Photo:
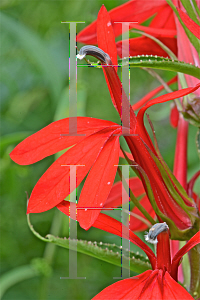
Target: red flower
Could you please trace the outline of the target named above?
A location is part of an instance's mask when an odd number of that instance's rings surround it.
[[[183,248],[178,251],[171,262],[170,250],[169,243],[169,232],[163,232],[158,235],[157,254],[156,263],[152,270],[149,270],[139,275],[126,279],[117,282],[106,288],[93,298],[94,300],[115,299],[124,299],[128,300],[130,299],[145,300],[147,299],[164,300],[172,299],[176,300],[183,299],[188,300],[193,298],[182,286],[177,283],[177,276],[178,266],[183,255],[187,253],[190,249],[200,242],[200,232],[193,236]]]
[[[147,33],[151,34],[156,37],[169,47],[174,53],[177,53],[176,39],[175,38],[176,33],[176,29],[174,20],[172,12],[173,12],[169,5],[165,1],[159,0],[153,2],[149,1],[142,2],[141,6],[141,0],[133,0],[125,3],[109,11],[109,14],[113,29],[115,38],[116,37],[122,34],[122,25],[114,22],[128,22],[132,21],[134,22],[138,22],[138,24],[131,23],[129,28],[135,28],[141,30],[143,30]],[[150,54],[154,55],[165,56],[169,55],[156,43],[150,39],[144,36],[135,38],[129,40],[130,44],[130,55]],[[97,21],[94,21],[77,35],[77,41],[82,43],[89,44],[97,44]],[[139,25],[154,15],[156,15],[148,27]],[[121,40],[117,44],[117,53],[121,58],[122,46]]]
[[[157,246],[157,258],[154,254],[151,249],[130,230],[129,229],[129,234],[123,237],[129,240],[133,243],[141,248],[145,252],[149,259],[152,266],[152,270],[149,270],[139,275],[115,283],[105,289],[93,298],[95,300],[109,300],[127,299],[125,300],[134,299],[139,299],[144,300],[148,299],[163,300],[176,300],[183,299],[188,300],[193,298],[182,286],[177,283],[178,268],[183,255],[200,242],[200,231],[193,236],[175,255],[171,261],[169,238],[169,231],[164,231],[157,236],[158,241]],[[122,227],[125,226],[118,221],[104,214],[100,213],[93,225],[95,227],[110,233],[120,236],[122,236]],[[70,217],[69,205],[71,204],[67,201],[63,201],[56,207]],[[77,219],[79,222],[80,214],[80,207],[77,211]],[[127,233],[127,229],[123,231]]]
[[[77,187],[89,171],[89,173],[80,197],[78,206],[83,207],[103,207],[114,181],[115,175],[119,157],[119,138],[121,131],[121,126],[112,122],[96,119],[84,117],[77,117],[77,134],[85,134],[85,136],[73,136],[69,135],[69,120],[68,118],[54,122],[21,142],[10,154],[11,159],[17,163],[22,165],[26,165],[34,163],[50,155],[73,146],[57,159],[48,169],[39,180],[33,190],[28,203],[27,213],[39,213],[51,209],[65,199],[70,194],[70,165],[85,165],[77,168]],[[81,226],[85,228],[90,227],[100,212],[97,210],[92,212],[92,216],[88,211],[87,217],[80,221]]]
[[[139,112],[136,118],[134,111],[130,105],[122,86],[121,82],[114,67],[112,66],[112,62],[108,55],[112,49],[109,43],[111,35],[109,16],[104,6],[103,6],[98,14],[97,25],[97,37],[100,48],[103,48],[106,53],[103,53],[100,49],[93,47],[90,52],[91,46],[84,46],[80,51],[80,57],[82,58],[88,54],[94,55],[101,60],[111,96],[120,116],[122,117],[122,109],[128,119],[130,112],[130,132],[133,136],[125,136],[125,138],[136,163],[143,169],[138,169],[147,194],[148,192],[147,182],[145,180],[143,170],[147,176],[158,208],[162,213],[162,220],[166,217],[170,220],[185,234],[187,229],[193,227],[198,217],[195,202],[187,196],[186,192],[176,180],[164,161],[160,162],[160,156],[156,151],[144,126],[143,119],[144,114],[147,108],[154,104],[168,101],[190,93],[194,91],[200,87],[200,84],[193,88],[188,88],[164,95],[148,102]],[[171,228],[172,235],[174,238],[173,224]],[[115,48],[115,43],[111,42],[113,49]],[[103,31],[104,38],[100,39]],[[108,29],[110,33],[108,38],[107,31]],[[150,200],[153,205],[153,199],[150,199]],[[99,56],[99,51],[101,51],[101,55]]]
[[[102,208],[105,203],[111,189],[114,179],[119,156],[119,136],[121,133],[121,126],[112,122],[88,118],[79,118],[77,120],[78,124],[77,133],[85,134],[85,136],[69,136],[69,120],[65,119],[51,124],[28,138],[17,146],[11,153],[11,158],[16,162],[20,164],[30,164],[40,160],[45,157],[72,146],[69,150],[56,160],[40,179],[33,190],[29,201],[27,213],[40,212],[48,210],[57,205],[69,195],[70,191],[69,176],[70,176],[69,165],[85,165],[77,167],[77,187],[89,171],[89,174],[86,180],[78,203],[78,207],[85,208]],[[112,100],[121,117],[122,115],[122,110],[121,100],[123,105],[123,111],[127,117],[130,115],[130,132],[134,136],[124,136],[132,153],[136,163],[140,166],[139,172],[146,192],[149,197],[148,180],[149,180],[154,195],[151,200],[155,197],[154,210],[156,204],[160,210],[163,221],[165,217],[171,220],[171,227],[175,223],[178,228],[183,231],[188,229],[194,225],[196,221],[196,208],[193,200],[187,197],[186,192],[176,183],[175,179],[157,153],[143,124],[143,116],[147,108],[154,104],[163,102],[186,95],[196,90],[199,86],[178,91],[158,98],[149,102],[150,103],[140,110],[137,117],[130,106],[125,94],[123,92],[123,99],[121,99],[121,83],[115,69],[112,65],[110,58],[106,56],[108,65],[105,66],[105,60],[103,68]],[[105,50],[108,54],[111,53],[113,61],[117,59],[116,48],[113,32],[109,16],[105,8],[103,6],[98,16],[97,29],[99,46]],[[89,210],[83,213],[81,211],[80,225],[86,229],[92,226],[99,214],[100,210],[93,211]],[[145,4],[147,11],[146,16],[152,13],[150,4]],[[170,231],[174,234],[173,230]]]

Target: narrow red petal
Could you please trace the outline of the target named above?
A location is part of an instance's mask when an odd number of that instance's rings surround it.
[[[200,175],[200,170],[196,172],[190,180],[187,185],[187,192],[190,198],[191,197],[193,196],[193,188],[195,183],[197,179]]]
[[[98,14],[97,23],[97,35],[98,47],[100,48],[109,55],[114,66],[118,64],[117,57],[117,51],[115,42],[115,38],[109,13],[107,11],[104,5],[103,4]],[[117,66],[115,69],[117,70]]]
[[[137,102],[136,103],[132,105],[133,110],[135,110],[139,109],[145,104],[154,96],[164,89],[164,87],[165,86],[161,85],[160,86],[154,89],[150,92]],[[166,85],[170,85],[176,82],[177,82],[177,76],[174,77],[166,83],[168,84]]]
[[[116,71],[113,66],[103,66],[104,69],[109,83],[109,88],[111,95],[111,97],[115,97],[114,98],[118,113],[119,113],[120,117],[122,117],[122,102],[123,104],[123,115],[127,117],[125,118],[130,121],[130,130],[131,128],[134,134],[136,123],[136,117],[134,112],[131,106],[124,90],[121,82]]]
[[[196,245],[200,243],[200,232],[199,230],[187,243],[187,244],[182,247],[175,255],[172,261],[172,270],[171,275],[176,281],[177,277],[177,272],[180,261],[183,256],[184,255],[192,248]]]
[[[177,128],[179,119],[179,113],[177,108],[175,104],[172,109],[170,111],[170,123],[172,127]]]
[[[90,169],[99,153],[107,140],[112,133],[112,129],[108,128],[103,130],[97,134],[93,134],[86,138],[75,146],[71,148],[65,153],[56,160],[48,169],[39,180],[33,190],[29,200],[28,206],[27,213],[36,213],[48,210],[54,207],[69,195],[70,191],[70,169],[69,165],[85,165],[83,166],[77,167],[77,186],[79,185]]]
[[[191,19],[187,14],[177,7],[177,10],[181,19],[188,29],[199,39],[200,39],[200,26]]]
[[[144,124],[143,121],[144,114],[147,108],[151,107],[151,106],[156,104],[165,102],[176,99],[177,98],[182,97],[191,93],[195,91],[200,87],[200,83],[194,87],[182,89],[174,92],[163,95],[152,100],[148,102],[145,106],[140,109],[137,116],[137,120],[141,129],[144,130],[145,130]]]
[[[98,209],[103,207],[106,200],[112,187],[114,181],[118,163],[119,159],[119,137],[116,136],[109,139],[104,146],[85,181],[78,203],[78,208],[85,208],[86,211],[81,210],[79,213],[80,219],[79,223],[81,227],[85,229],[89,229],[97,218],[100,212],[100,209]],[[89,210],[94,207],[97,208],[96,210]]]
[[[34,163],[46,157],[56,153],[71,146],[84,139],[89,135],[104,128],[112,125],[116,125],[115,123],[107,121],[92,118],[84,117],[77,117],[77,133],[85,135],[86,136],[79,136],[72,133],[68,136],[69,132],[69,118],[64,119],[54,122],[27,138],[15,147],[13,151],[10,154],[11,159],[17,163],[22,165],[26,165]]]
[[[98,14],[97,23],[97,35],[98,47],[102,49],[103,51],[109,55],[113,65],[115,65],[115,69],[117,72],[117,66],[118,62],[117,57],[117,50],[115,42],[115,38],[112,25],[109,14],[106,9],[104,5],[103,4]],[[111,97],[113,104],[117,110],[117,108],[113,93],[112,94],[112,89],[110,86],[106,73],[104,68],[103,70],[106,81]]]

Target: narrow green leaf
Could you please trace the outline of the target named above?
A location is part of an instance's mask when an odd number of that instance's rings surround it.
[[[69,239],[56,237],[52,234],[48,234],[45,238],[43,237],[34,229],[32,224],[31,224],[29,215],[27,215],[27,220],[29,228],[36,237],[45,242],[54,244],[67,249],[76,250],[79,252],[96,258],[121,267],[121,247],[114,244],[105,244],[101,242],[100,243],[88,241],[76,240],[70,240],[69,244]],[[130,251],[130,270],[140,273],[152,268],[147,257],[146,258],[139,254],[134,252]],[[127,254],[124,259],[129,259]]]
[[[67,249],[76,250],[76,246],[77,248],[77,252],[79,252],[96,258],[118,266],[121,266],[121,248],[114,244],[107,244],[88,241],[76,240],[70,240],[70,244],[68,239],[56,237],[50,234],[46,236],[50,242],[51,242],[59,246]],[[144,257],[138,253],[130,252],[130,270],[140,273],[145,271],[151,269],[151,266],[147,258]],[[129,260],[128,256],[125,256],[125,259]]]
[[[122,64],[122,66],[127,65],[127,68],[128,67],[130,63],[130,67],[144,67],[149,68],[166,70],[171,71],[178,72],[190,75],[200,79],[200,68],[197,67],[193,65],[187,63],[174,60],[162,57],[149,55],[141,55],[143,56],[138,56],[130,57],[130,61],[128,63],[126,58],[119,60],[119,64]]]

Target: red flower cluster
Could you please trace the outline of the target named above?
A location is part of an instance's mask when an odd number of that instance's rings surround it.
[[[194,49],[187,45],[186,52],[181,50],[181,38],[186,40],[185,34],[175,18],[171,7],[164,1],[160,0],[155,2],[145,1],[141,4],[141,0],[132,0],[112,10],[108,13],[103,5],[96,20],[77,35],[77,40],[86,44],[98,44],[98,48],[86,46],[80,50],[81,58],[88,54],[92,54],[100,59],[112,101],[123,122],[123,114],[130,120],[128,129],[126,124],[119,125],[113,122],[85,117],[77,117],[77,134],[69,133],[69,118],[54,122],[21,142],[10,154],[11,159],[17,163],[23,165],[31,164],[62,150],[67,149],[48,169],[39,180],[33,190],[29,200],[27,213],[38,213],[56,207],[67,215],[70,215],[70,202],[63,200],[71,193],[70,186],[70,166],[76,166],[77,187],[87,175],[77,206],[77,219],[83,229],[88,229],[93,226],[114,234],[121,236],[123,224],[101,213],[101,208],[116,207],[121,205],[121,197],[122,183],[113,185],[120,155],[125,155],[128,162],[133,165],[140,178],[130,178],[129,186],[136,197],[142,195],[141,205],[148,211],[151,217],[157,217],[160,222],[167,221],[172,239],[188,239],[193,236],[182,249],[178,251],[171,261],[169,242],[169,231],[158,234],[157,257],[146,244],[139,239],[131,230],[138,231],[146,229],[147,225],[131,216],[129,234],[126,238],[136,244],[147,254],[153,269],[137,276],[137,278],[131,278],[118,282],[102,291],[95,299],[193,299],[177,282],[178,266],[183,255],[200,242],[200,233],[198,232],[199,218],[196,198],[193,192],[193,184],[199,174],[195,175],[191,182],[186,186],[185,179],[186,175],[181,168],[181,176],[178,172],[178,163],[175,164],[175,177],[160,155],[157,145],[154,146],[144,125],[143,119],[146,109],[153,105],[175,99],[193,93],[197,93],[200,83],[190,77],[185,77],[191,87],[178,90],[151,100],[163,87],[159,87],[147,95],[131,108],[117,73],[117,53],[121,58],[124,42],[115,42],[115,38],[121,34],[121,25],[114,22],[138,21],[138,24],[130,24],[131,28],[141,29],[161,41],[176,55],[182,59],[186,53],[193,64],[196,56]],[[168,56],[167,52],[154,41],[146,36],[142,36],[125,42],[130,44],[130,55],[150,54]],[[199,38],[199,27],[178,7],[177,12],[184,23],[195,36]],[[126,155],[121,153],[119,139],[123,135],[132,154]],[[172,110],[171,119],[174,126],[183,123],[176,108]],[[155,14],[155,16],[148,27],[139,25]],[[135,207],[131,213],[144,218],[143,214]],[[184,149],[179,157],[183,162],[185,155]],[[177,80],[176,76],[168,82],[168,86]],[[133,110],[140,109],[137,116]]]

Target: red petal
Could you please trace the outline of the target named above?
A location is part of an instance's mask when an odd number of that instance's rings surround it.
[[[133,110],[136,110],[140,108],[150,100],[151,98],[164,89],[164,86],[162,85],[154,89],[146,95],[136,103],[132,105]],[[171,80],[167,82],[167,85],[170,85],[177,81],[177,76],[176,76],[171,79]]]
[[[180,241],[176,240],[170,240],[170,247],[171,257],[173,258],[176,253],[177,253],[180,248]],[[178,281],[182,283],[184,282],[184,277],[182,265],[179,265],[178,272]]]
[[[106,207],[108,208],[117,207],[121,205],[122,205],[122,183],[121,181],[114,184],[106,201],[104,205],[104,209]],[[144,186],[143,188],[142,182],[138,177],[134,177],[129,180],[129,186],[135,196],[136,197],[137,197],[145,193]],[[127,193],[126,192],[123,188],[123,194]],[[128,184],[128,180],[126,180],[127,182]]]
[[[144,32],[152,35],[156,37],[164,37],[173,38],[176,34],[176,29],[169,29],[154,27],[156,28],[152,27],[149,27],[141,25],[135,24],[133,24],[132,28],[140,30],[140,31],[144,31]]]
[[[152,27],[168,29],[176,32],[176,26],[173,14],[173,10],[167,3],[161,7],[156,15],[151,22],[149,26],[152,28]]]
[[[104,5],[103,4],[98,14],[97,23],[97,33],[98,47],[100,48],[109,55],[114,66],[118,64],[117,57],[117,51],[115,42],[115,38],[111,22],[110,17]],[[117,70],[117,66],[115,69]]]
[[[134,277],[122,280],[115,283],[111,285],[106,288],[93,298],[91,299],[94,300],[109,300],[128,299],[126,300],[135,299],[139,299],[138,297],[142,291],[146,281],[152,272],[153,271],[149,270],[147,271]]]
[[[191,19],[187,14],[177,7],[177,10],[179,14],[181,19],[188,29],[199,39],[200,39],[200,26]]]
[[[69,195],[70,191],[70,167],[61,165],[85,165],[84,167],[80,166],[77,172],[77,187],[86,175],[93,164],[98,155],[105,143],[109,138],[112,133],[113,128],[109,128],[101,131],[86,138],[75,146],[71,148],[65,153],[56,160],[48,169],[39,180],[33,190],[31,196],[29,200],[28,206],[27,213],[36,213],[48,210],[55,206]]]
[[[181,97],[182,97],[191,93],[195,91],[200,87],[200,83],[194,87],[182,89],[174,92],[163,95],[152,100],[148,102],[145,106],[140,109],[137,116],[137,120],[141,129],[144,130],[145,130],[144,124],[143,121],[143,117],[146,110],[148,108],[155,104],[162,103],[171,100]]]
[[[178,125],[179,117],[179,113],[177,108],[175,104],[174,107],[171,109],[170,114],[170,123],[172,127],[176,128]]]
[[[185,229],[192,226],[192,223],[186,212],[178,205],[167,188],[164,182],[161,174],[159,170],[149,149],[141,138],[142,137],[136,135],[131,137],[131,146],[133,149],[133,155],[136,161],[142,168],[145,172],[149,179],[152,190],[157,204],[160,211],[173,220],[177,226],[181,229]],[[142,174],[141,176],[143,182],[144,188],[146,184],[144,180]],[[139,131],[140,127],[138,130]]]
[[[115,69],[117,72],[117,66],[118,62],[117,57],[117,50],[115,42],[115,38],[111,22],[110,17],[104,5],[103,4],[98,14],[97,23],[97,33],[98,47],[100,48],[111,57],[112,64],[116,66]],[[114,97],[112,92],[112,88],[110,86],[105,70],[103,69],[104,74],[106,81],[111,97],[113,104],[115,106],[116,110],[117,108]]]
[[[130,216],[130,227],[129,225],[130,230],[135,231],[133,232],[143,231],[149,228],[148,227],[144,222],[143,222],[135,217],[131,215]],[[144,196],[140,201],[140,203],[153,218],[156,216],[155,211],[154,211],[150,202],[147,196]],[[138,215],[139,216],[143,217],[146,221],[147,220],[141,212],[137,207],[134,207],[134,208],[131,212]]]
[[[158,270],[152,271],[148,270],[148,271],[134,277],[122,280],[117,282],[106,288],[92,299],[95,300],[118,300],[122,299],[127,300],[133,299],[131,300],[148,300],[152,299],[157,300],[178,300],[182,299],[184,300],[189,299],[187,300],[193,299],[191,295],[180,285],[172,279],[168,272],[163,273],[162,270]]]
[[[118,41],[116,45],[117,45],[117,51],[119,56],[122,57],[122,47],[127,47],[127,45],[128,41],[130,46],[130,50],[129,52],[130,56],[145,55],[156,55],[160,56],[169,57],[169,55],[154,41],[145,36],[140,36],[142,37],[132,38],[128,40]],[[176,54],[177,54],[177,46],[176,39],[174,38],[159,38],[159,40],[165,44],[168,47]]]
[[[187,243],[187,244],[182,247],[175,255],[172,261],[172,270],[171,275],[176,281],[177,277],[177,272],[180,261],[183,255],[184,255],[192,248],[196,245],[200,243],[200,232],[199,230]]]
[[[190,198],[191,197],[193,196],[193,188],[196,181],[200,175],[200,170],[196,172],[190,180],[187,185],[187,192]]]
[[[114,181],[118,163],[119,159],[119,137],[115,136],[117,137],[112,137],[107,141],[88,175],[82,190],[78,203],[78,208],[86,208],[87,211],[80,210],[79,214],[80,220],[79,222],[81,227],[85,229],[89,229],[97,218],[100,212],[100,209],[92,210],[89,209],[93,207],[97,208],[102,208],[107,198],[112,187]]]
[[[17,163],[22,165],[26,165],[34,163],[48,156],[56,153],[71,146],[84,139],[89,135],[104,128],[112,125],[116,125],[115,123],[107,121],[85,117],[77,117],[77,134],[85,134],[85,136],[77,136],[70,133],[70,136],[64,136],[69,134],[69,118],[64,119],[54,122],[27,138],[15,147],[13,151],[10,154],[11,159]]]
[[[111,94],[111,97],[114,97],[115,105],[116,103],[117,110],[121,118],[122,114],[122,102],[123,104],[123,115],[127,117],[125,118],[130,121],[130,127],[133,131],[134,134],[136,122],[136,117],[134,112],[131,106],[124,90],[121,82],[116,71],[113,66],[103,66],[103,70],[104,68],[109,83],[108,87]]]
[[[109,11],[109,13],[113,27],[114,31],[114,33],[116,37],[122,33],[122,25],[114,22],[118,21],[121,22],[129,22],[131,21],[141,23],[148,19],[150,17],[159,10],[161,6],[166,6],[166,4],[161,0],[157,0],[156,2],[146,1],[141,4],[141,0],[133,0],[125,3]],[[82,43],[91,44],[97,44],[96,25],[97,21],[95,21],[92,23],[80,32],[77,36],[77,41]]]

